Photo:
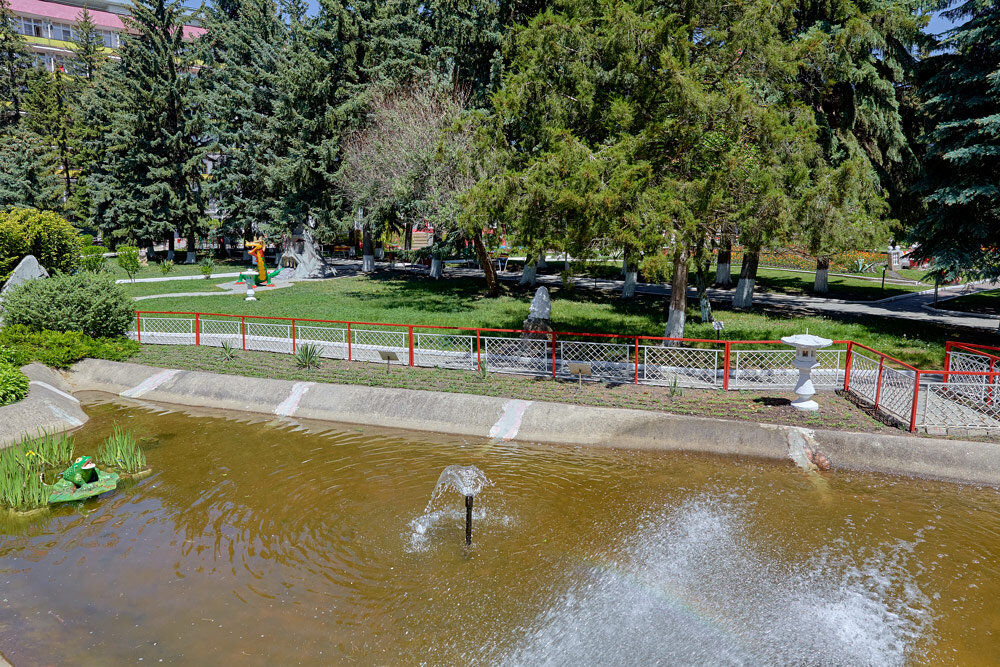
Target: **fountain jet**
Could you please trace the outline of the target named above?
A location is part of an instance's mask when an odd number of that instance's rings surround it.
[[[465,544],[470,546],[472,537],[472,524],[474,501],[475,497],[485,486],[489,486],[491,482],[482,471],[472,465],[466,466],[450,465],[443,470],[432,493],[431,498],[424,513],[424,517],[416,522],[424,527],[420,532],[426,529],[426,519],[432,516],[433,507],[437,499],[448,490],[453,490],[464,496],[466,512],[465,531]]]
[[[474,495],[465,495],[466,515],[465,540],[466,545],[471,545],[472,537],[472,515],[474,499]]]

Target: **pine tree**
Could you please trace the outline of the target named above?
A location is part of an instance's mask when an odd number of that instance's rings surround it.
[[[108,60],[103,39],[88,9],[84,7],[77,17],[73,38],[74,56],[69,62],[70,72],[89,81]]]
[[[192,261],[194,236],[205,227],[202,176],[206,140],[203,111],[196,103],[195,51],[183,39],[180,2],[163,0],[137,0],[132,9],[132,16],[124,19],[130,31],[123,33],[120,61],[109,67],[101,87],[101,104],[110,121],[101,141],[102,161],[88,180],[95,222],[109,235],[132,243],[169,236],[172,251],[175,229],[187,236]]]
[[[58,156],[46,141],[22,125],[10,129],[8,133],[0,134],[0,210],[10,207],[33,208],[55,210],[60,207],[60,181],[58,175]]]
[[[30,67],[32,61],[24,38],[14,27],[15,18],[9,7],[7,0],[0,0],[0,133],[12,125],[17,125],[21,115],[22,96],[27,71]]]
[[[950,274],[964,273],[991,278],[1000,277],[1000,6],[992,0],[966,0],[945,13],[946,17],[960,25],[948,33],[942,45],[948,52],[935,58],[930,64],[934,72],[921,89],[931,130],[924,139],[927,145],[925,164],[926,176],[917,189],[927,203],[927,212],[913,231],[912,239],[920,245],[915,252],[916,259],[933,259],[936,267]]]

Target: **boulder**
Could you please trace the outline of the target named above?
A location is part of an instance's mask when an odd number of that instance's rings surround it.
[[[531,304],[528,316],[523,322],[522,327],[527,333],[522,334],[522,338],[547,338],[546,334],[553,331],[551,320],[551,303],[548,289],[544,286],[540,286],[537,290]]]
[[[27,255],[17,265],[0,292],[0,295],[4,294],[14,287],[30,280],[50,277],[45,268],[41,266],[33,255]]]
[[[290,237],[285,241],[281,258],[280,265],[291,266],[291,270],[283,270],[276,278],[282,280],[327,278],[336,276],[336,271],[321,255],[319,245],[314,239],[309,226],[303,225],[296,229]]]

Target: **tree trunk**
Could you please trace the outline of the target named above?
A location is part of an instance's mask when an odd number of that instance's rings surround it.
[[[710,269],[711,259],[709,255],[703,262],[698,262],[696,269],[696,276],[700,310],[702,323],[707,323],[713,321],[711,303],[707,295],[708,283],[708,273]]]
[[[149,242],[146,252],[147,262],[152,262],[157,261],[157,257],[155,249],[153,244]]]
[[[499,295],[499,285],[495,269],[492,264],[483,240],[481,231],[477,231],[473,238],[474,247],[477,257],[485,275],[487,286],[487,294],[491,297],[495,297]]]
[[[723,235],[718,255],[718,260],[716,273],[715,286],[722,288],[728,288],[732,286],[731,266],[732,256],[732,238],[728,235]]]
[[[411,224],[407,224],[405,228],[404,243],[404,250],[408,251],[412,249],[413,228]]]
[[[522,285],[534,286],[536,284],[537,274],[537,265],[533,262],[529,264],[526,257],[526,262],[523,268],[519,284]]]
[[[542,251],[539,255],[538,259],[536,263],[536,269],[547,269],[547,264],[545,259],[546,255],[545,251]]]
[[[828,279],[830,260],[828,257],[819,257],[817,260],[817,265],[814,283],[814,293],[827,294],[829,291]]]
[[[374,253],[376,260],[380,261],[384,261],[385,256],[384,241],[380,240],[376,242]]]
[[[195,248],[196,244],[196,239],[194,233],[187,235],[186,242],[186,255],[185,264],[196,264],[196,252]]]
[[[434,255],[432,257],[429,275],[434,279],[441,279],[443,276],[443,262],[441,256]]]
[[[168,248],[166,260],[174,261],[175,245],[175,240],[174,233],[172,230],[168,239]]]
[[[745,249],[742,264],[741,272],[739,282],[733,298],[733,308],[742,309],[747,309],[752,307],[754,285],[757,273],[759,258],[759,250],[755,250]]]
[[[363,273],[370,273],[375,270],[374,259],[374,254],[372,237],[370,225],[365,224],[363,228],[362,255],[363,253],[362,270]]]
[[[621,294],[621,298],[626,299],[630,299],[634,297],[637,283],[637,266],[633,263],[626,265],[625,277]]]
[[[688,250],[686,246],[678,246],[674,253],[674,267],[671,288],[670,302],[668,319],[664,336],[670,338],[681,338],[684,334],[686,315],[686,293],[688,282]],[[664,341],[665,346],[674,346],[679,343],[673,341]]]

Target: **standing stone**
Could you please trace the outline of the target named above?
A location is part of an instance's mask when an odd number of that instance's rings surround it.
[[[285,241],[281,258],[283,262],[294,267],[292,271],[279,273],[279,277],[286,279],[297,279],[328,278],[336,275],[336,270],[320,255],[319,246],[312,237],[311,229],[305,224],[296,229],[290,237]]]
[[[33,255],[26,255],[18,264],[4,285],[0,294],[5,294],[11,289],[29,280],[49,278],[49,275],[45,268],[41,266]]]
[[[553,331],[551,320],[551,303],[548,289],[544,286],[540,286],[537,290],[531,304],[528,316],[524,321],[522,327],[527,333],[522,334],[522,338],[547,338],[546,334]]]

